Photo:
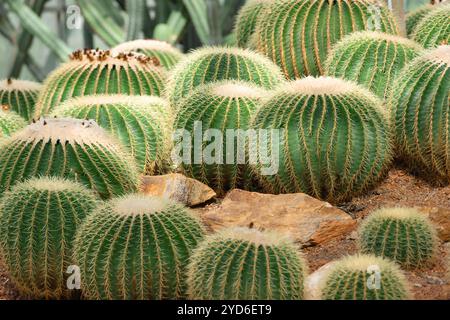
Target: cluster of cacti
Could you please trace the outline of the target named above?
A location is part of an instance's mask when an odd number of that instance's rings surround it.
[[[93,121],[69,119],[44,119],[32,124],[10,137],[1,141],[0,146],[0,192],[7,190],[14,184],[36,176],[56,176],[74,179],[93,189],[103,198],[119,195],[137,190],[139,182],[137,169],[134,160],[123,151],[121,146]]]
[[[160,96],[164,90],[166,77],[166,71],[159,65],[159,61],[136,53],[121,53],[114,55],[110,51],[94,50],[80,50],[71,54],[70,61],[62,65],[49,75],[40,94],[36,105],[35,118],[46,115],[52,111],[62,102],[72,97],[100,94],[152,95]]]
[[[71,295],[67,287],[68,267],[74,264],[72,256],[74,238],[77,228],[85,217],[92,212],[98,203],[97,199],[89,190],[78,184],[70,181],[58,178],[35,178],[15,186],[11,191],[6,193],[0,203],[0,245],[3,261],[21,294],[33,297],[44,298],[65,298]]]
[[[25,120],[16,113],[9,110],[9,106],[5,105],[0,106],[0,139],[9,136],[13,133],[26,126],[27,124]]]
[[[433,10],[421,20],[415,28],[413,33],[412,38],[426,48],[431,48],[436,47],[441,45],[445,45],[449,44],[450,38],[450,5],[442,5],[437,8]]]
[[[279,0],[268,6],[258,21],[255,33],[255,43],[257,50],[265,54],[281,67],[286,76],[292,79],[301,77],[305,75],[319,75],[324,74],[324,63],[333,45],[346,35],[353,32],[367,30],[398,34],[398,30],[395,19],[389,9],[382,4],[369,0],[339,0],[335,1],[323,0]]]
[[[399,154],[412,169],[423,173],[426,177],[435,182],[441,181],[446,183],[450,181],[450,122],[450,107],[449,103],[450,81],[450,46],[441,46],[417,58],[405,68],[395,81],[392,91],[392,95],[389,103],[393,120],[392,124]]]
[[[204,232],[201,223],[182,206],[160,198],[137,195],[130,195],[125,197],[112,200],[99,207],[87,218],[77,234],[75,245],[75,259],[81,270],[82,278],[82,290],[87,299],[137,299],[141,300],[156,299],[173,299],[186,297],[186,267],[192,251],[203,238]]]
[[[25,120],[30,121],[32,120],[34,115],[37,98],[42,88],[41,84],[29,81],[8,79],[6,80],[0,81],[0,105],[5,105],[9,107],[9,109],[17,113],[25,119]]]
[[[362,85],[369,89],[383,99],[387,98],[394,81],[404,66],[421,53],[422,49],[419,45],[414,42],[404,38],[379,32],[366,31],[350,34],[334,46],[325,64],[325,73],[329,76],[341,78],[353,81]]]
[[[290,240],[276,233],[246,228],[234,228],[224,230],[205,239],[194,252],[190,259],[188,270],[188,291],[190,299],[221,300],[298,300],[304,298],[304,282],[307,270],[307,266],[298,249]]]
[[[255,32],[257,24],[257,20],[262,16],[262,12],[268,4],[275,1],[273,0],[248,0],[245,4],[240,10],[238,15],[236,19],[235,31],[236,37],[236,42],[239,47],[247,48],[252,47],[251,42]]]
[[[404,275],[394,262],[381,258],[369,255],[358,255],[344,258],[336,262],[327,273],[321,284],[321,300],[406,300],[410,298],[409,286]]]

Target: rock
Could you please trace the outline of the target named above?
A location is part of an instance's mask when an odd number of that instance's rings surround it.
[[[349,240],[357,240],[359,237],[358,233],[355,229],[355,231],[351,232],[348,237]]]
[[[157,176],[147,176],[143,178],[142,192],[148,195],[158,196],[176,201],[191,207],[201,204],[215,197],[216,193],[211,188],[200,182],[194,179],[192,179],[180,174],[167,174],[169,175]]]
[[[356,223],[348,214],[328,203],[320,201],[305,194],[295,194],[273,195],[250,192],[236,189],[230,192],[219,206],[208,208],[199,212],[206,224],[215,231],[225,227],[245,227],[253,224],[254,228],[275,230],[283,234],[288,234],[296,241],[305,246],[315,245],[326,242],[341,236],[355,229]]]
[[[418,210],[426,214],[435,225],[437,229],[438,235],[441,240],[445,242],[450,242],[450,209],[433,207],[433,208],[426,207],[424,208],[418,208]]]
[[[445,284],[445,281],[437,277],[426,275],[425,278],[428,284],[435,285],[439,285],[441,286]]]
[[[325,279],[328,273],[336,263],[336,261],[333,261],[327,264],[326,264],[313,273],[308,276],[305,281],[305,296],[306,300],[321,300],[321,286]]]

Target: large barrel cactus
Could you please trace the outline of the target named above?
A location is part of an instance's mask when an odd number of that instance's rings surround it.
[[[388,114],[383,108],[381,100],[365,89],[353,83],[340,79],[322,77],[318,78],[309,77],[288,84],[276,92],[270,100],[266,102],[256,115],[253,125],[253,129],[278,130],[265,134],[268,138],[259,145],[258,150],[249,150],[260,155],[258,164],[254,169],[261,179],[264,190],[270,193],[291,193],[302,192],[335,203],[346,201],[357,195],[361,194],[373,187],[385,176],[390,167],[392,152]],[[268,167],[263,160],[268,154],[273,172],[262,172]]]
[[[48,76],[40,95],[36,107],[35,118],[48,114],[62,102],[70,98],[88,95],[105,94],[148,95],[160,96],[165,86],[166,73],[156,60],[137,53],[125,53],[113,54],[109,51],[93,50],[81,50],[73,53],[70,57],[70,61],[62,65]]]
[[[411,37],[417,25],[421,22],[423,18],[429,14],[436,6],[429,4],[422,6],[415,10],[407,14],[406,19],[406,29],[408,37]]]
[[[138,174],[134,160],[123,151],[121,145],[110,137],[105,130],[92,121],[69,119],[42,119],[0,142],[0,192],[7,190],[14,184],[35,176],[54,176],[70,178],[80,182],[96,191],[103,199],[132,192],[138,189],[139,181]]]
[[[395,78],[400,72],[404,66],[421,53],[422,49],[419,44],[401,37],[378,32],[357,32],[346,37],[335,46],[325,64],[325,70],[327,75],[353,81],[362,85],[369,89],[383,99],[387,98]]]
[[[424,17],[416,27],[412,36],[415,41],[416,41],[426,48],[431,48],[449,44],[450,38],[450,4],[440,5],[440,6]]]
[[[236,228],[224,230],[208,237],[195,250],[190,260],[188,271],[188,286],[189,298],[204,300],[298,300],[304,298],[304,282],[307,271],[307,266],[298,249],[290,240],[279,234],[271,232],[262,232],[257,230],[245,228]]]
[[[9,136],[16,131],[26,126],[27,124],[25,120],[16,113],[12,111],[9,111],[9,106],[3,105],[0,109],[0,139]]]
[[[433,181],[446,183],[450,182],[450,107],[449,103],[450,81],[450,46],[441,46],[416,59],[408,65],[394,82],[393,93],[389,103],[392,114],[396,140],[399,151],[399,156],[404,159],[407,165],[413,170],[423,174],[423,176]]]
[[[332,46],[346,35],[353,32],[366,30],[383,32],[393,34],[399,34],[395,19],[389,9],[379,2],[370,0],[280,0],[274,2],[268,9],[264,11],[264,15],[258,21],[256,31],[256,49],[269,57],[282,68],[286,76],[292,79],[301,77],[305,75],[319,75],[324,74],[324,63]]]
[[[114,199],[99,207],[85,222],[77,234],[75,245],[75,258],[81,270],[82,278],[82,290],[87,299],[105,299],[120,300],[177,299],[186,297],[186,267],[192,251],[203,238],[204,231],[200,221],[180,205],[155,197],[147,197],[139,195],[130,195],[123,198]]]
[[[42,88],[41,84],[29,81],[9,79],[0,81],[0,105],[7,105],[13,111],[17,113],[28,121],[32,120],[34,115],[37,98]]]
[[[66,298],[72,295],[67,285],[68,267],[74,264],[72,256],[74,238],[77,228],[85,217],[98,205],[98,201],[91,191],[76,183],[58,178],[36,178],[16,185],[11,191],[6,193],[0,202],[0,246],[4,262],[15,285],[21,294],[33,298],[40,298],[53,299]]]
[[[248,0],[245,4],[240,10],[236,20],[235,31],[236,36],[237,40],[237,45],[244,48],[249,47],[257,25],[257,21],[262,15],[262,10],[264,10],[268,3],[275,1],[273,0]]]

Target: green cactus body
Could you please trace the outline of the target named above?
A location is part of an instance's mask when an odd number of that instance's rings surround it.
[[[262,12],[269,3],[273,2],[273,0],[248,0],[244,6],[240,10],[236,21],[235,32],[237,40],[237,46],[244,48],[248,48],[252,37],[255,31],[258,19],[262,16]]]
[[[192,251],[203,238],[204,230],[198,219],[193,216],[182,206],[160,198],[137,195],[130,195],[124,198],[114,199],[101,206],[89,217],[78,231],[75,243],[75,256],[77,263],[80,267],[82,276],[82,290],[86,298],[100,300],[108,299],[119,300],[177,299],[186,297],[185,275],[187,263]]]
[[[164,89],[166,78],[166,72],[156,60],[137,53],[120,53],[116,55],[112,54],[108,51],[94,50],[75,51],[71,56],[69,61],[61,66],[48,76],[37,102],[35,114],[35,119],[48,114],[62,102],[73,97],[102,94],[148,95],[160,96]]]
[[[8,79],[6,80],[0,81],[0,105],[7,105],[9,109],[17,113],[21,116],[26,120],[31,122],[33,118],[34,114],[36,101],[39,94],[42,88],[41,84],[29,81]]]
[[[419,268],[424,266],[430,262],[435,256],[437,245],[437,239],[435,230],[431,223],[424,215],[415,209],[399,208],[392,208],[378,210],[368,217],[366,221],[361,225],[359,232],[360,236],[359,243],[360,249],[362,253],[372,254],[393,260],[397,262],[405,268]]]
[[[406,25],[407,33],[408,37],[411,37],[416,27],[421,21],[427,15],[436,7],[428,3],[428,5],[421,6],[421,7],[409,13],[406,17]]]
[[[135,163],[122,149],[120,143],[112,139],[107,133],[94,122],[71,119],[42,119],[37,122],[16,133],[12,136],[0,142],[0,192],[7,190],[14,184],[36,176],[53,176],[70,178],[80,182],[94,190],[103,198],[114,196],[136,191],[139,184],[139,178]]]
[[[8,106],[3,106],[0,109],[0,139],[10,136],[13,133],[26,126],[27,124],[25,120],[14,112],[10,111]]]
[[[283,81],[283,77],[279,68],[266,58],[249,50],[236,48],[202,48],[186,56],[186,58],[175,67],[171,74],[169,81],[167,95],[170,99],[171,105],[176,108],[180,101],[188,95],[197,87],[204,84],[225,80],[237,80],[250,82],[266,89],[272,89],[278,85]]]
[[[450,46],[441,46],[417,58],[406,67],[395,81],[389,107],[392,112],[394,132],[400,157],[404,159],[411,169],[420,173],[431,180],[446,183],[450,182],[450,123],[450,107],[449,103],[450,81]]]
[[[257,51],[264,53],[280,66],[287,77],[291,79],[300,78],[306,75],[319,75],[324,74],[324,63],[333,45],[346,35],[353,32],[366,30],[383,32],[393,34],[398,34],[398,30],[394,16],[387,7],[371,0],[281,0],[275,2],[264,12],[264,16],[258,20],[256,35],[256,45]]]
[[[141,97],[133,97],[121,95],[103,95],[99,96],[87,96],[68,100],[55,110],[55,114],[59,116],[81,119],[94,119],[102,128],[106,129],[114,135],[129,149],[136,160],[141,173],[153,175],[157,172],[163,172],[168,163],[170,156],[172,121],[172,116],[168,102],[158,97],[145,96]]]
[[[322,300],[408,300],[411,296],[408,283],[404,275],[398,266],[393,262],[382,258],[369,255],[359,255],[346,257],[336,262],[327,272],[320,285],[321,289],[321,296]]]
[[[253,129],[279,130],[278,135],[268,134],[267,142],[263,142],[257,149],[249,152],[269,155],[272,163],[278,166],[276,172],[263,172],[267,167],[259,154],[259,164],[253,167],[255,174],[259,175],[264,190],[269,193],[291,193],[302,192],[333,203],[343,202],[363,193],[376,185],[385,175],[390,167],[392,155],[388,116],[379,99],[367,90],[353,83],[340,79],[322,77],[318,78],[310,77],[295,81],[278,90],[259,110],[252,125]]]
[[[236,228],[224,230],[208,237],[195,249],[190,261],[188,269],[188,286],[189,298],[200,300],[298,300],[304,298],[304,282],[307,271],[307,266],[298,249],[290,240],[276,233],[266,232],[245,228]]]
[[[180,105],[180,109],[173,127],[189,134],[190,155],[183,154],[182,156],[189,160],[187,164],[183,159],[181,166],[185,174],[203,182],[213,188],[219,195],[223,195],[226,191],[239,187],[243,187],[249,183],[249,172],[246,162],[245,154],[246,142],[251,138],[244,134],[250,125],[251,118],[262,103],[262,99],[266,95],[265,91],[249,83],[232,81],[225,81],[201,86],[192,94],[187,97]],[[202,150],[196,149],[196,129],[204,139],[210,130],[218,130],[219,136],[210,137],[213,144],[203,141]],[[220,148],[215,148],[207,152],[208,148],[218,142],[220,143]],[[199,154],[204,157],[200,161],[196,161]],[[242,130],[240,137],[238,130]]]
[[[168,70],[172,69],[183,57],[183,55],[181,51],[169,44],[169,43],[157,40],[136,40],[121,44],[112,49],[113,54],[135,52],[141,53],[151,58],[156,58],[160,63],[163,66]]]
[[[76,230],[86,216],[91,213],[98,204],[98,200],[90,191],[77,183],[58,178],[35,178],[23,183],[18,184],[9,192],[5,193],[0,203],[0,244],[3,260],[12,279],[21,294],[30,297],[52,299],[67,298],[72,295],[67,287],[68,267],[74,265],[72,257],[73,245]]]
[[[412,36],[413,39],[424,47],[427,48],[431,48],[449,44],[450,38],[450,5],[446,4],[447,5],[442,5],[435,9],[429,14],[424,17],[416,27]]]
[[[392,87],[395,78],[400,72],[404,66],[419,55],[423,48],[414,42],[401,37],[378,32],[362,32],[352,34],[346,37],[335,46],[325,64],[325,71],[328,76],[341,78],[359,83],[364,86],[383,99],[387,98]]]

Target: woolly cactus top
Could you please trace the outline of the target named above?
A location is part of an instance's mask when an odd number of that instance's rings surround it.
[[[134,52],[121,53],[114,53],[110,50],[86,49],[78,50],[72,53],[69,58],[72,62],[93,63],[98,63],[122,65],[135,65],[160,66],[159,60],[157,59],[145,56],[145,55]]]
[[[370,267],[377,266],[381,271],[386,268],[399,272],[399,274],[402,274],[400,268],[394,263],[389,260],[384,258],[371,255],[358,255],[354,256],[348,256],[336,262],[333,269],[343,269],[353,271],[357,271],[366,272]]]
[[[423,57],[427,58],[438,61],[438,62],[442,62],[446,64],[450,64],[450,45],[442,45],[435,49],[428,51]]]
[[[112,200],[112,205],[114,208],[113,214],[127,216],[137,216],[153,214],[160,212],[167,208],[167,207],[176,205],[176,204],[168,200],[161,198],[142,195],[137,194],[133,194],[120,198]]]
[[[405,219],[409,218],[414,219],[421,219],[425,220],[425,216],[415,209],[398,207],[399,208],[384,208],[377,211],[372,214],[368,219],[373,218],[379,218],[400,219]]]
[[[71,180],[66,179],[59,177],[36,177],[28,180],[13,187],[13,192],[21,190],[27,190],[31,189],[44,190],[51,192],[64,192],[68,191],[79,192],[88,192],[88,190],[82,185]]]
[[[423,50],[422,46],[416,42],[411,40],[404,37],[399,36],[385,33],[377,31],[361,31],[355,32],[350,34],[345,37],[337,44],[336,44],[335,48],[351,41],[355,41],[368,40],[372,39],[374,40],[381,41],[394,42],[411,48],[417,50]]]
[[[164,99],[156,96],[133,96],[117,94],[109,95],[104,94],[100,95],[96,95],[76,97],[66,101],[60,106],[60,111],[67,107],[75,107],[87,105],[95,105],[118,104],[123,104],[146,105],[160,105],[167,110],[170,110],[170,106],[168,102]]]
[[[250,83],[238,81],[225,81],[221,82],[215,83],[209,86],[209,88],[213,94],[224,97],[235,98],[245,98],[243,97],[252,98],[260,98],[264,97],[267,93],[265,90]],[[203,88],[198,90],[204,90]]]
[[[288,236],[279,234],[275,232],[269,231],[260,231],[256,229],[253,229],[241,227],[236,227],[234,228],[225,229],[220,232],[212,237],[210,241],[218,241],[227,239],[232,240],[243,241],[251,243],[257,246],[261,245],[264,246],[276,246],[286,244],[292,245],[292,240]]]
[[[25,91],[37,91],[41,90],[42,86],[40,83],[33,82],[31,81],[21,80],[17,80],[9,78],[4,80],[0,81],[0,90],[5,90],[10,91],[14,90]]]
[[[114,54],[118,54],[122,52],[128,52],[141,49],[142,50],[153,50],[164,51],[179,55],[182,55],[181,51],[176,48],[170,44],[166,42],[152,39],[143,39],[139,40],[136,40],[123,43],[110,50]]]

